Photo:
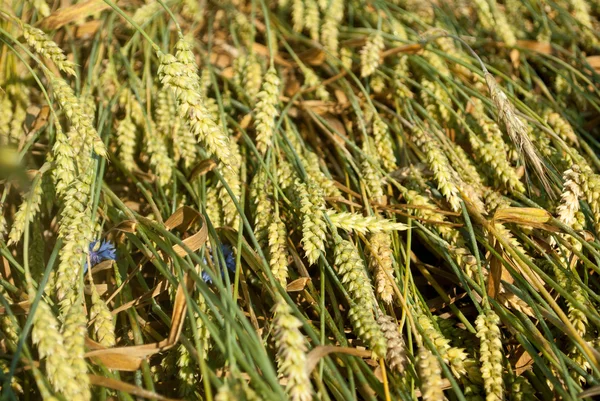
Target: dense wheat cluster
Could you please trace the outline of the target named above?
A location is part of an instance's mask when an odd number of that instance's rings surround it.
[[[182,0],[90,1],[2,0],[0,8],[0,400],[293,400],[571,400],[600,395],[600,18],[600,1],[590,0]]]

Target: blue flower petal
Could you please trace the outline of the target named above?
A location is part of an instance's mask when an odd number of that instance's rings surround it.
[[[94,266],[102,261],[107,260],[116,260],[116,251],[114,245],[109,241],[103,241],[98,247],[98,241],[92,241],[89,246],[89,258],[92,266]],[[87,272],[88,266],[86,259],[84,267],[84,272]]]
[[[235,272],[236,268],[235,257],[233,249],[230,245],[226,244],[221,244],[221,251],[223,254],[225,262],[226,268],[232,272]],[[213,283],[210,277],[206,271],[202,272],[202,279],[208,283]],[[209,253],[212,262],[215,264],[215,259],[213,255],[212,250],[210,250]],[[224,275],[224,271],[222,271],[222,275]],[[205,261],[206,264],[206,258]]]
[[[227,244],[223,244],[222,246],[221,244],[221,250],[223,254],[225,261],[226,266],[230,271],[235,272],[236,266],[235,256],[233,250],[231,246]]]

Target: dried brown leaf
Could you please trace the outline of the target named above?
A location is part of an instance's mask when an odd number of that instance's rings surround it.
[[[111,7],[102,0],[89,0],[83,2],[64,7],[59,8],[49,16],[39,22],[39,27],[45,30],[55,30],[63,26],[72,22],[79,21],[89,16],[101,12]]]
[[[306,285],[311,279],[307,277],[302,277],[293,281],[286,286],[286,291],[289,292],[298,292],[303,290],[307,286]]]
[[[181,401],[181,400],[165,397],[153,392],[131,384],[118,380],[106,377],[94,375],[88,375],[91,385],[94,385],[112,389],[134,395],[133,396],[160,401]]]

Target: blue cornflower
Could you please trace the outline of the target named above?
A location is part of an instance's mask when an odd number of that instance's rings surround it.
[[[235,273],[236,266],[235,257],[233,250],[231,246],[227,244],[221,244],[221,251],[222,251],[227,269]],[[203,280],[208,283],[211,283],[212,281],[210,277],[205,270],[202,274]],[[211,249],[209,252],[212,261],[215,263],[215,259],[213,256]]]
[[[92,266],[94,266],[102,261],[107,260],[115,260],[116,256],[116,251],[114,245],[109,241],[103,241],[100,244],[99,241],[94,241],[90,243],[89,250],[90,261]],[[84,268],[84,272],[88,270],[87,259]]]

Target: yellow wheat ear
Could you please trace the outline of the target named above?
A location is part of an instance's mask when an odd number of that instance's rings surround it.
[[[525,165],[531,166],[534,170],[548,195],[554,197],[554,191],[549,180],[547,168],[544,163],[537,149],[529,137],[527,127],[521,118],[517,115],[514,107],[505,94],[499,87],[494,78],[489,72],[485,72],[484,76],[493,102],[497,109],[497,117],[500,123],[505,126],[507,134],[515,146],[519,154]]]

